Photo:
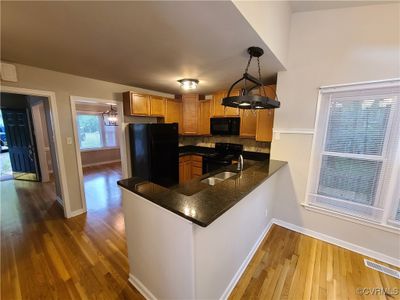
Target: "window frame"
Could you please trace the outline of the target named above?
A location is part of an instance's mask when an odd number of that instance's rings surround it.
[[[314,131],[307,183],[305,200],[302,204],[306,209],[334,216],[367,224],[374,224],[396,230],[400,229],[400,221],[396,221],[394,217],[397,207],[400,203],[400,199],[397,200],[395,195],[400,198],[400,187],[396,188],[394,184],[400,180],[400,139],[393,141],[394,149],[388,149],[390,140],[396,133],[400,133],[400,129],[395,127],[396,124],[400,125],[400,117],[396,114],[400,113],[400,96],[398,95],[395,103],[396,107],[391,112],[388,121],[383,145],[381,155],[370,155],[336,152],[326,151],[325,149],[331,109],[330,103],[334,92],[339,92],[362,91],[366,89],[374,90],[381,88],[394,88],[398,89],[400,86],[400,79],[392,79],[388,80],[332,86],[321,87],[319,91],[315,121]],[[325,155],[337,157],[343,157],[357,159],[365,159],[373,161],[382,161],[382,166],[378,186],[372,205],[353,202],[358,204],[376,208],[381,206],[383,211],[381,218],[377,220],[370,218],[353,215],[343,209],[339,209],[335,210],[328,207],[323,207],[312,203],[311,197],[317,195],[318,184],[320,179],[321,167],[323,159]],[[392,156],[394,166],[388,166],[389,156]],[[317,128],[321,122],[321,116],[325,118],[323,122],[324,127]],[[385,183],[388,187],[388,191],[381,192]],[[385,177],[389,177],[389,182],[385,182]],[[324,98],[330,93],[329,99]]]
[[[99,147],[85,148],[81,149],[81,142],[79,134],[79,125],[77,124],[79,147],[80,152],[102,151],[107,150],[120,149],[118,130],[115,129],[115,132],[116,146],[105,146],[106,140],[105,124],[104,123],[102,118],[102,114],[100,112],[84,111],[76,111],[77,117],[76,121],[78,124],[79,120],[79,116],[82,115],[95,115],[99,117],[99,125],[100,129],[101,143],[102,145]],[[112,126],[116,128],[119,126]]]

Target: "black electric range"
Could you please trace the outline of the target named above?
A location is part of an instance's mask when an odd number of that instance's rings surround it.
[[[211,172],[225,166],[231,165],[233,160],[237,160],[239,156],[243,153],[243,145],[239,144],[225,143],[215,143],[215,153],[203,155],[203,174]]]

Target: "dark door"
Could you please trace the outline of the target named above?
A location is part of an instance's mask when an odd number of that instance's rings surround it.
[[[40,175],[35,146],[33,135],[33,128],[31,125],[31,120],[28,109],[2,109],[3,119],[12,169],[15,179],[39,181],[40,179]]]

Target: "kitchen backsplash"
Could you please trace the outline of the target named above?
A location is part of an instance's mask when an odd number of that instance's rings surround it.
[[[214,147],[216,142],[243,144],[244,150],[249,151],[266,153],[270,153],[270,144],[272,143],[266,142],[258,142],[252,139],[247,139],[236,136],[222,136],[200,137],[191,137],[181,136],[179,139],[180,146],[191,145],[201,146],[206,147]]]

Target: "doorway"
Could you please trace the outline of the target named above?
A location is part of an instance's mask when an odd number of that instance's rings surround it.
[[[2,175],[1,180],[10,179],[32,181],[41,181],[41,175],[37,153],[36,141],[33,127],[32,114],[32,99],[28,96],[16,94],[1,93],[1,128],[2,134],[1,141]]]
[[[121,205],[121,197],[119,188],[117,186],[117,181],[123,177],[123,170],[121,161],[124,161],[125,147],[124,139],[122,135],[122,104],[112,100],[97,99],[77,97],[73,96],[71,99],[71,104],[73,119],[76,150],[80,177],[81,181],[81,192],[85,205],[86,211],[92,211],[111,210],[115,208],[119,209]],[[112,120],[117,119],[117,122],[108,122],[110,115]]]

